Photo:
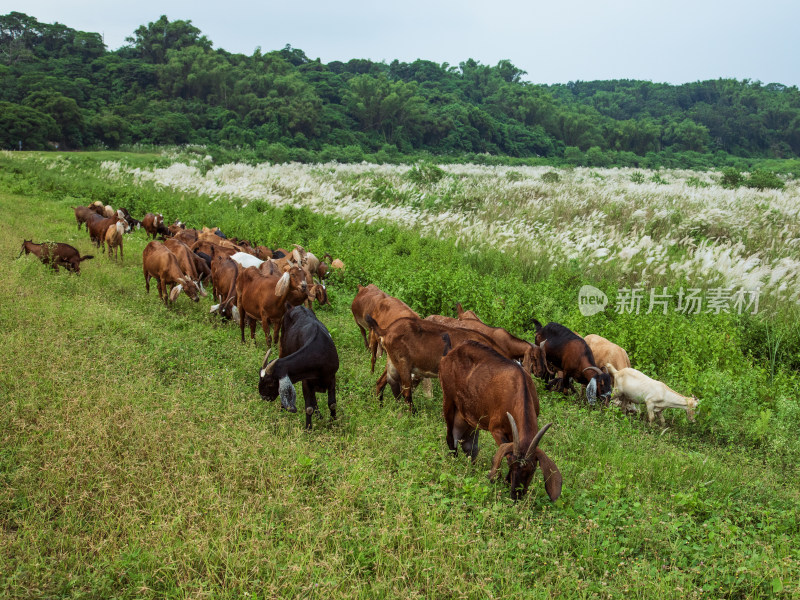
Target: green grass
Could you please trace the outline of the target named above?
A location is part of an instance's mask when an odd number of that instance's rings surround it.
[[[86,232],[76,232],[70,199],[21,187],[23,194],[0,191],[0,597],[112,598],[256,597],[273,598],[576,598],[797,597],[800,593],[800,497],[795,472],[764,452],[694,434],[682,415],[671,415],[666,432],[612,411],[599,412],[542,390],[542,420],[556,424],[542,443],[565,477],[563,498],[551,505],[537,476],[526,499],[513,505],[507,487],[486,480],[495,444],[484,434],[477,464],[447,454],[438,384],[432,398],[415,397],[420,413],[414,417],[392,400],[379,407],[372,396],[375,379],[348,307],[356,291],[348,278],[330,291],[335,306],[317,311],[339,348],[338,420],[331,423],[323,402],[312,432],[304,431],[302,415],[286,414],[257,394],[257,372],[266,349],[263,336],[241,345],[238,329],[210,317],[208,298],[195,305],[182,295],[173,308],[165,309],[154,292],[145,294],[141,269],[142,231],[125,237],[125,264],[115,264],[90,246]],[[55,274],[31,257],[16,259],[22,239],[66,241],[97,258],[83,263],[83,275]]]

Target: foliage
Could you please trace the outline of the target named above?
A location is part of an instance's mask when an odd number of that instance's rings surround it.
[[[388,223],[353,223],[303,210],[199,196],[164,187],[107,181],[97,175],[100,160],[118,160],[140,169],[170,166],[162,155],[102,153],[23,158],[13,153],[0,154],[0,314],[5,350],[0,356],[0,481],[0,593],[5,597],[246,597],[452,597],[454,589],[468,597],[627,597],[648,598],[797,596],[800,575],[796,432],[800,424],[796,371],[790,362],[797,332],[783,335],[771,378],[768,359],[756,353],[781,317],[768,324],[731,315],[631,315],[608,312],[589,319],[577,313],[574,292],[587,278],[579,265],[564,265],[526,280],[519,257],[457,248],[451,240],[430,239]],[[439,388],[430,399],[417,392],[417,417],[388,400],[380,408],[371,396],[375,378],[348,309],[358,283],[373,282],[425,313],[451,314],[455,300],[527,339],[529,317],[558,320],[581,332],[595,331],[628,347],[635,365],[701,397],[699,421],[691,425],[677,412],[663,431],[612,409],[599,411],[539,387],[542,418],[556,423],[542,442],[565,476],[563,498],[550,505],[537,477],[527,498],[513,505],[506,486],[486,480],[494,442],[486,435],[476,465],[446,452]],[[95,199],[128,208],[137,216],[154,209],[192,225],[215,224],[234,234],[273,246],[297,244],[342,258],[348,267],[328,282],[332,305],[317,310],[339,349],[338,420],[315,419],[313,432],[304,432],[301,419],[259,399],[254,379],[264,356],[264,340],[240,344],[237,329],[208,315],[208,300],[196,305],[180,299],[169,311],[144,289],[138,257],[147,241],[142,231],[127,236],[124,265],[101,256],[85,264],[82,276],[56,275],[35,260],[17,257],[20,238],[63,239],[87,251],[86,232],[76,232],[70,206]],[[611,277],[595,284],[610,290],[619,283]],[[30,335],[34,326],[48,335]]]
[[[560,177],[558,173],[554,171],[549,171],[541,175],[541,180],[546,183],[556,183],[560,181]]]
[[[408,179],[414,183],[424,185],[436,184],[445,176],[445,172],[439,167],[433,164],[427,163],[417,163],[411,167],[407,174]]]
[[[755,169],[750,175],[744,183],[748,187],[755,188],[760,190],[767,189],[783,189],[785,185],[783,181],[774,173],[760,169]]]
[[[0,145],[4,148],[12,148],[16,149],[20,147],[25,150],[42,150],[47,149],[49,141],[57,139],[59,135],[59,129],[52,117],[35,109],[7,102],[0,102]]]
[[[203,144],[216,153],[233,152],[239,160],[259,161],[285,147],[290,161],[413,163],[435,154],[437,162],[468,161],[484,164],[567,164],[592,167],[697,168],[732,166],[750,171],[764,161],[800,175],[800,169],[783,165],[800,154],[800,92],[794,87],[724,79],[675,86],[638,81],[573,82],[565,85],[534,85],[521,79],[526,74],[505,59],[490,67],[469,58],[456,66],[425,61],[380,63],[362,59],[323,63],[290,46],[264,53],[259,48],[250,56],[218,50],[191,21],[160,18],[136,29],[121,49],[106,50],[100,34],[78,31],[61,24],[44,24],[21,12],[0,15],[0,101],[26,105],[52,117],[62,131],[47,139],[73,149],[131,144]]]
[[[736,167],[727,167],[722,170],[720,182],[723,187],[728,188],[738,188],[744,181],[744,177]]]

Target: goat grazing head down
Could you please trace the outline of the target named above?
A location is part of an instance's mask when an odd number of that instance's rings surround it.
[[[538,449],[539,442],[552,424],[548,424],[538,431],[526,451],[522,450],[520,446],[520,438],[516,423],[512,415],[507,412],[506,414],[510,423],[513,442],[499,445],[492,462],[492,466],[489,476],[490,480],[495,480],[503,458],[507,457],[509,468],[508,479],[510,483],[512,499],[516,501],[527,493],[531,481],[536,471],[537,465],[541,465],[545,478],[545,488],[551,500],[555,501],[560,495],[562,484],[561,475],[554,463],[542,450]]]
[[[195,302],[198,302],[201,294],[206,295],[206,293],[200,291],[197,284],[188,277],[183,277],[179,278],[179,283],[173,287],[169,295],[170,302],[174,302],[177,298],[181,291],[185,292],[189,298]]]
[[[262,398],[269,401],[273,401],[280,396],[282,407],[292,413],[297,413],[296,402],[296,393],[294,387],[288,373],[281,375],[275,372],[275,367],[278,360],[277,358],[270,362],[269,359],[271,349],[267,351],[260,373],[259,384],[259,392]]]
[[[594,405],[599,397],[606,404],[608,404],[613,388],[613,379],[609,374],[594,366],[591,366],[584,369],[590,379],[586,387],[586,396],[589,404]]]

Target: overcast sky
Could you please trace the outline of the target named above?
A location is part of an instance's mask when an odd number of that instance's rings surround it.
[[[265,52],[291,45],[324,62],[362,58],[390,62],[395,58],[408,63],[418,58],[455,65],[469,58],[490,66],[505,58],[528,73],[524,78],[535,83],[565,83],[570,81],[623,78],[678,83],[725,77],[800,86],[800,1],[796,0],[547,0],[499,0],[479,2],[472,0],[405,0],[399,3],[370,0],[291,0],[252,2],[195,0],[191,1],[27,0],[23,2],[0,0],[0,14],[18,10],[46,23],[58,22],[75,29],[102,33],[109,49],[118,49],[138,26],[157,20],[164,13],[171,20],[191,20],[219,49],[251,55],[258,46]]]

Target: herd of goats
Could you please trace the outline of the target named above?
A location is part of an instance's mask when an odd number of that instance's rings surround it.
[[[632,368],[625,349],[596,334],[582,337],[561,324],[533,322],[536,334],[533,344],[481,321],[475,313],[458,306],[457,318],[435,315],[422,318],[405,303],[372,285],[360,286],[350,308],[370,355],[373,373],[377,356],[386,353],[386,366],[376,385],[376,396],[381,400],[386,385],[415,412],[412,393],[421,381],[437,377],[441,383],[447,445],[454,456],[460,447],[474,461],[477,455],[479,430],[489,431],[497,445],[489,476],[494,481],[505,457],[512,498],[525,494],[538,465],[542,469],[546,493],[553,502],[561,495],[562,476],[555,464],[538,445],[551,424],[538,428],[540,405],[533,376],[545,381],[547,389],[570,393],[574,381],[584,387],[588,404],[613,402],[625,411],[637,412],[637,404],[644,404],[651,423],[666,408],[682,408],[693,421],[698,399],[681,395]],[[316,393],[327,393],[331,417],[336,418],[335,380],[340,361],[331,335],[312,310],[313,302],[328,304],[325,280],[331,270],[344,268],[344,264],[326,253],[327,264],[297,244],[291,251],[257,245],[225,235],[216,228],[191,229],[178,221],[166,227],[162,214],[147,213],[140,222],[124,209],[116,210],[99,202],[74,208],[79,231],[84,224],[94,245],[123,261],[123,234],[142,227],[152,239],[143,250],[142,265],[147,292],[154,278],[162,301],[168,306],[182,291],[195,302],[207,294],[202,282],[210,282],[215,303],[210,311],[239,324],[243,343],[247,324],[254,340],[256,324],[260,322],[270,350],[274,336],[280,350],[271,362],[269,349],[259,372],[259,394],[268,401],[280,397],[283,409],[297,413],[294,383],[301,382],[308,430],[317,409]],[[93,258],[64,243],[23,241],[21,252],[34,254],[57,271],[62,266],[79,274],[81,261]]]

